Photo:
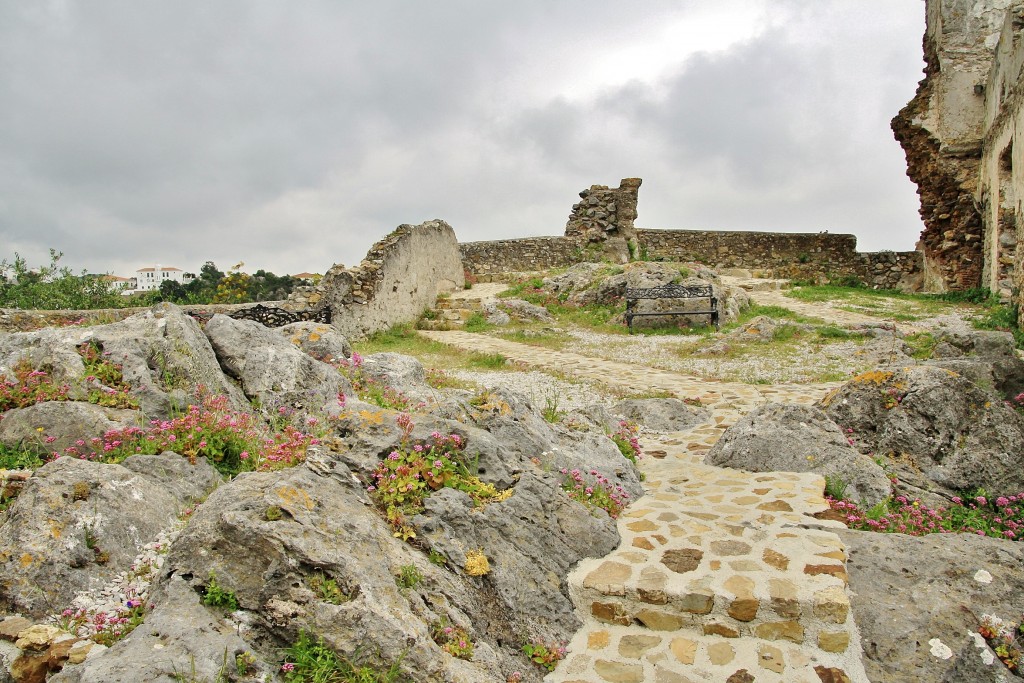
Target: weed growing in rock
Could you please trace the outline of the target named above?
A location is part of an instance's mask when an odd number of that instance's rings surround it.
[[[399,574],[396,578],[396,584],[403,589],[411,589],[415,588],[421,584],[423,580],[423,575],[415,565],[410,564],[400,566]]]
[[[542,416],[547,422],[555,424],[561,422],[565,415],[565,411],[560,409],[560,399],[557,393],[552,393],[545,396],[545,405],[541,412]]]
[[[50,380],[48,373],[33,367],[30,361],[22,358],[9,369],[13,376],[0,375],[0,412],[5,412],[10,409],[26,407],[40,402],[69,400],[68,395],[70,388],[68,384],[56,385]]]
[[[584,504],[589,508],[599,508],[605,510],[611,518],[616,518],[628,504],[629,495],[621,485],[611,483],[606,477],[596,470],[590,470],[589,474],[594,478],[594,483],[590,484],[584,478],[584,474],[578,469],[570,469],[562,468],[561,473],[567,477],[562,484],[562,488],[572,499]]]
[[[547,644],[539,640],[532,640],[523,645],[522,650],[525,655],[536,665],[548,671],[553,671],[556,667],[558,662],[566,656],[566,648],[556,643]]]
[[[444,435],[434,431],[431,443],[410,444],[408,438],[413,426],[408,415],[402,414],[396,420],[404,435],[401,445],[380,462],[372,475],[373,483],[366,489],[395,529],[401,533],[404,526],[404,516],[417,514],[423,510],[423,500],[435,491],[445,487],[454,488],[469,494],[477,505],[496,500],[502,500],[512,493],[498,492],[493,485],[485,483],[470,473],[462,452],[465,447],[464,440],[458,434]],[[412,531],[404,532],[407,537]]]
[[[112,430],[88,442],[89,451],[84,440],[62,452],[54,452],[54,458],[62,455],[116,464],[133,454],[159,454],[170,450],[192,459],[204,456],[222,475],[233,476],[242,471],[279,469],[296,465],[304,460],[306,447],[320,443],[320,439],[288,425],[276,432],[252,414],[229,409],[227,396],[205,395],[201,406],[191,405],[186,413],[169,421],[153,421],[148,429],[134,427]]]
[[[234,592],[225,589],[218,584],[215,573],[211,571],[209,575],[207,586],[205,588],[202,601],[204,605],[211,607],[219,608],[231,612],[235,611],[240,607]]]
[[[0,443],[0,469],[12,470],[27,469],[34,469],[44,464],[42,460],[35,451],[16,447],[11,447]]]
[[[466,660],[472,659],[474,648],[473,640],[463,628],[452,626],[443,620],[431,626],[431,636],[435,643],[439,645],[441,649],[454,657]]]
[[[87,402],[106,407],[137,409],[140,405],[129,393],[130,387],[124,380],[122,366],[109,359],[109,352],[104,352],[101,343],[94,341],[86,341],[76,348],[83,361],[88,389]]]
[[[616,445],[623,456],[634,464],[637,464],[638,459],[642,457],[642,450],[638,442],[639,427],[635,422],[628,420],[623,420],[619,422],[617,430],[609,435],[612,440]]]
[[[325,645],[322,637],[316,639],[307,631],[300,631],[298,640],[285,651],[286,659],[280,669],[287,683],[396,683],[407,680],[400,673],[400,661],[393,663],[386,671],[380,671],[365,665],[361,665],[342,655],[336,653]]]
[[[435,549],[430,549],[429,552],[428,558],[431,563],[437,566],[444,567],[447,563],[446,557]]]
[[[143,602],[135,598],[127,600],[124,606],[113,612],[78,609],[65,609],[54,619],[56,627],[75,637],[87,637],[100,644],[110,646],[127,635],[143,622],[146,612]]]
[[[855,503],[830,496],[825,496],[831,508],[843,514],[847,525],[853,529],[893,533],[903,533],[917,536],[933,533],[970,533],[1002,539],[1019,540],[1024,536],[1024,492],[1016,495],[992,497],[980,490],[973,498],[965,499],[954,497],[950,506],[930,509],[916,499],[912,501],[903,495],[888,499],[865,511]]]
[[[981,616],[981,622],[978,631],[986,640],[991,648],[1008,669],[1019,675],[1021,671],[1021,666],[1024,661],[1024,654],[1021,649],[1021,644],[1024,640],[1024,614],[1018,623],[1007,622],[993,615],[985,614]]]
[[[321,600],[328,603],[337,605],[351,600],[351,596],[346,593],[338,584],[335,580],[328,577],[322,573],[318,572],[310,576],[307,582],[308,586],[318,597]]]

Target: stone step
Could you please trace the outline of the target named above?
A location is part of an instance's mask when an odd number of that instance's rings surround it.
[[[479,299],[465,299],[467,298],[453,299],[439,298],[436,303],[435,310],[460,310],[481,311],[483,308],[483,300]]]
[[[638,632],[635,628],[613,625],[581,630],[569,645],[570,654],[544,681],[548,683],[638,683],[651,682],[662,683],[735,682],[778,683],[867,682],[857,672],[861,670],[858,654],[848,652],[837,653],[806,644],[746,637],[737,638],[697,635],[686,632]]]

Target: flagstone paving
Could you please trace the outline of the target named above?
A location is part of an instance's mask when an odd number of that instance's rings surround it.
[[[487,353],[499,353],[516,362],[635,392],[662,390],[700,401],[710,409],[710,419],[686,431],[643,438],[646,495],[631,505],[618,521],[621,545],[609,555],[584,561],[567,577],[571,595],[584,625],[569,642],[567,658],[544,680],[554,683],[696,683],[703,680],[731,683],[863,683],[867,681],[860,659],[860,644],[846,589],[845,549],[838,536],[828,530],[840,523],[814,519],[813,514],[827,509],[821,476],[809,473],[752,473],[704,465],[703,457],[725,429],[754,407],[767,402],[813,403],[837,384],[759,386],[708,381],[682,374],[537,347],[460,331],[422,333],[446,344]]]

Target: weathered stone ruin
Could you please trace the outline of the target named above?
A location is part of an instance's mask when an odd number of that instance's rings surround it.
[[[925,290],[932,291],[959,290],[983,286],[1020,306],[1021,262],[1016,246],[1021,237],[1017,219],[1024,180],[1014,168],[1020,166],[1022,151],[1016,146],[1016,134],[1023,117],[1020,89],[1024,51],[1019,41],[1024,24],[1024,2],[1003,0],[927,0],[927,26],[924,38],[925,77],[912,101],[893,120],[892,127],[907,156],[909,177],[918,185],[924,229],[919,246],[924,255]]]
[[[565,230],[566,237],[579,239],[585,243],[600,245],[602,254],[614,262],[625,263],[630,259],[630,243],[635,248],[636,232],[633,224],[637,216],[638,189],[643,181],[639,178],[626,178],[621,181],[618,189],[596,184],[580,192],[581,201],[573,205]]]

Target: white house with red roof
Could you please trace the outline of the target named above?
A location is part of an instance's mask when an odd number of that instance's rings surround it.
[[[158,290],[164,280],[172,280],[184,285],[190,283],[196,276],[191,273],[187,273],[176,267],[170,266],[163,266],[158,264],[154,267],[144,267],[137,270],[135,276],[136,284],[135,291],[145,291]]]

